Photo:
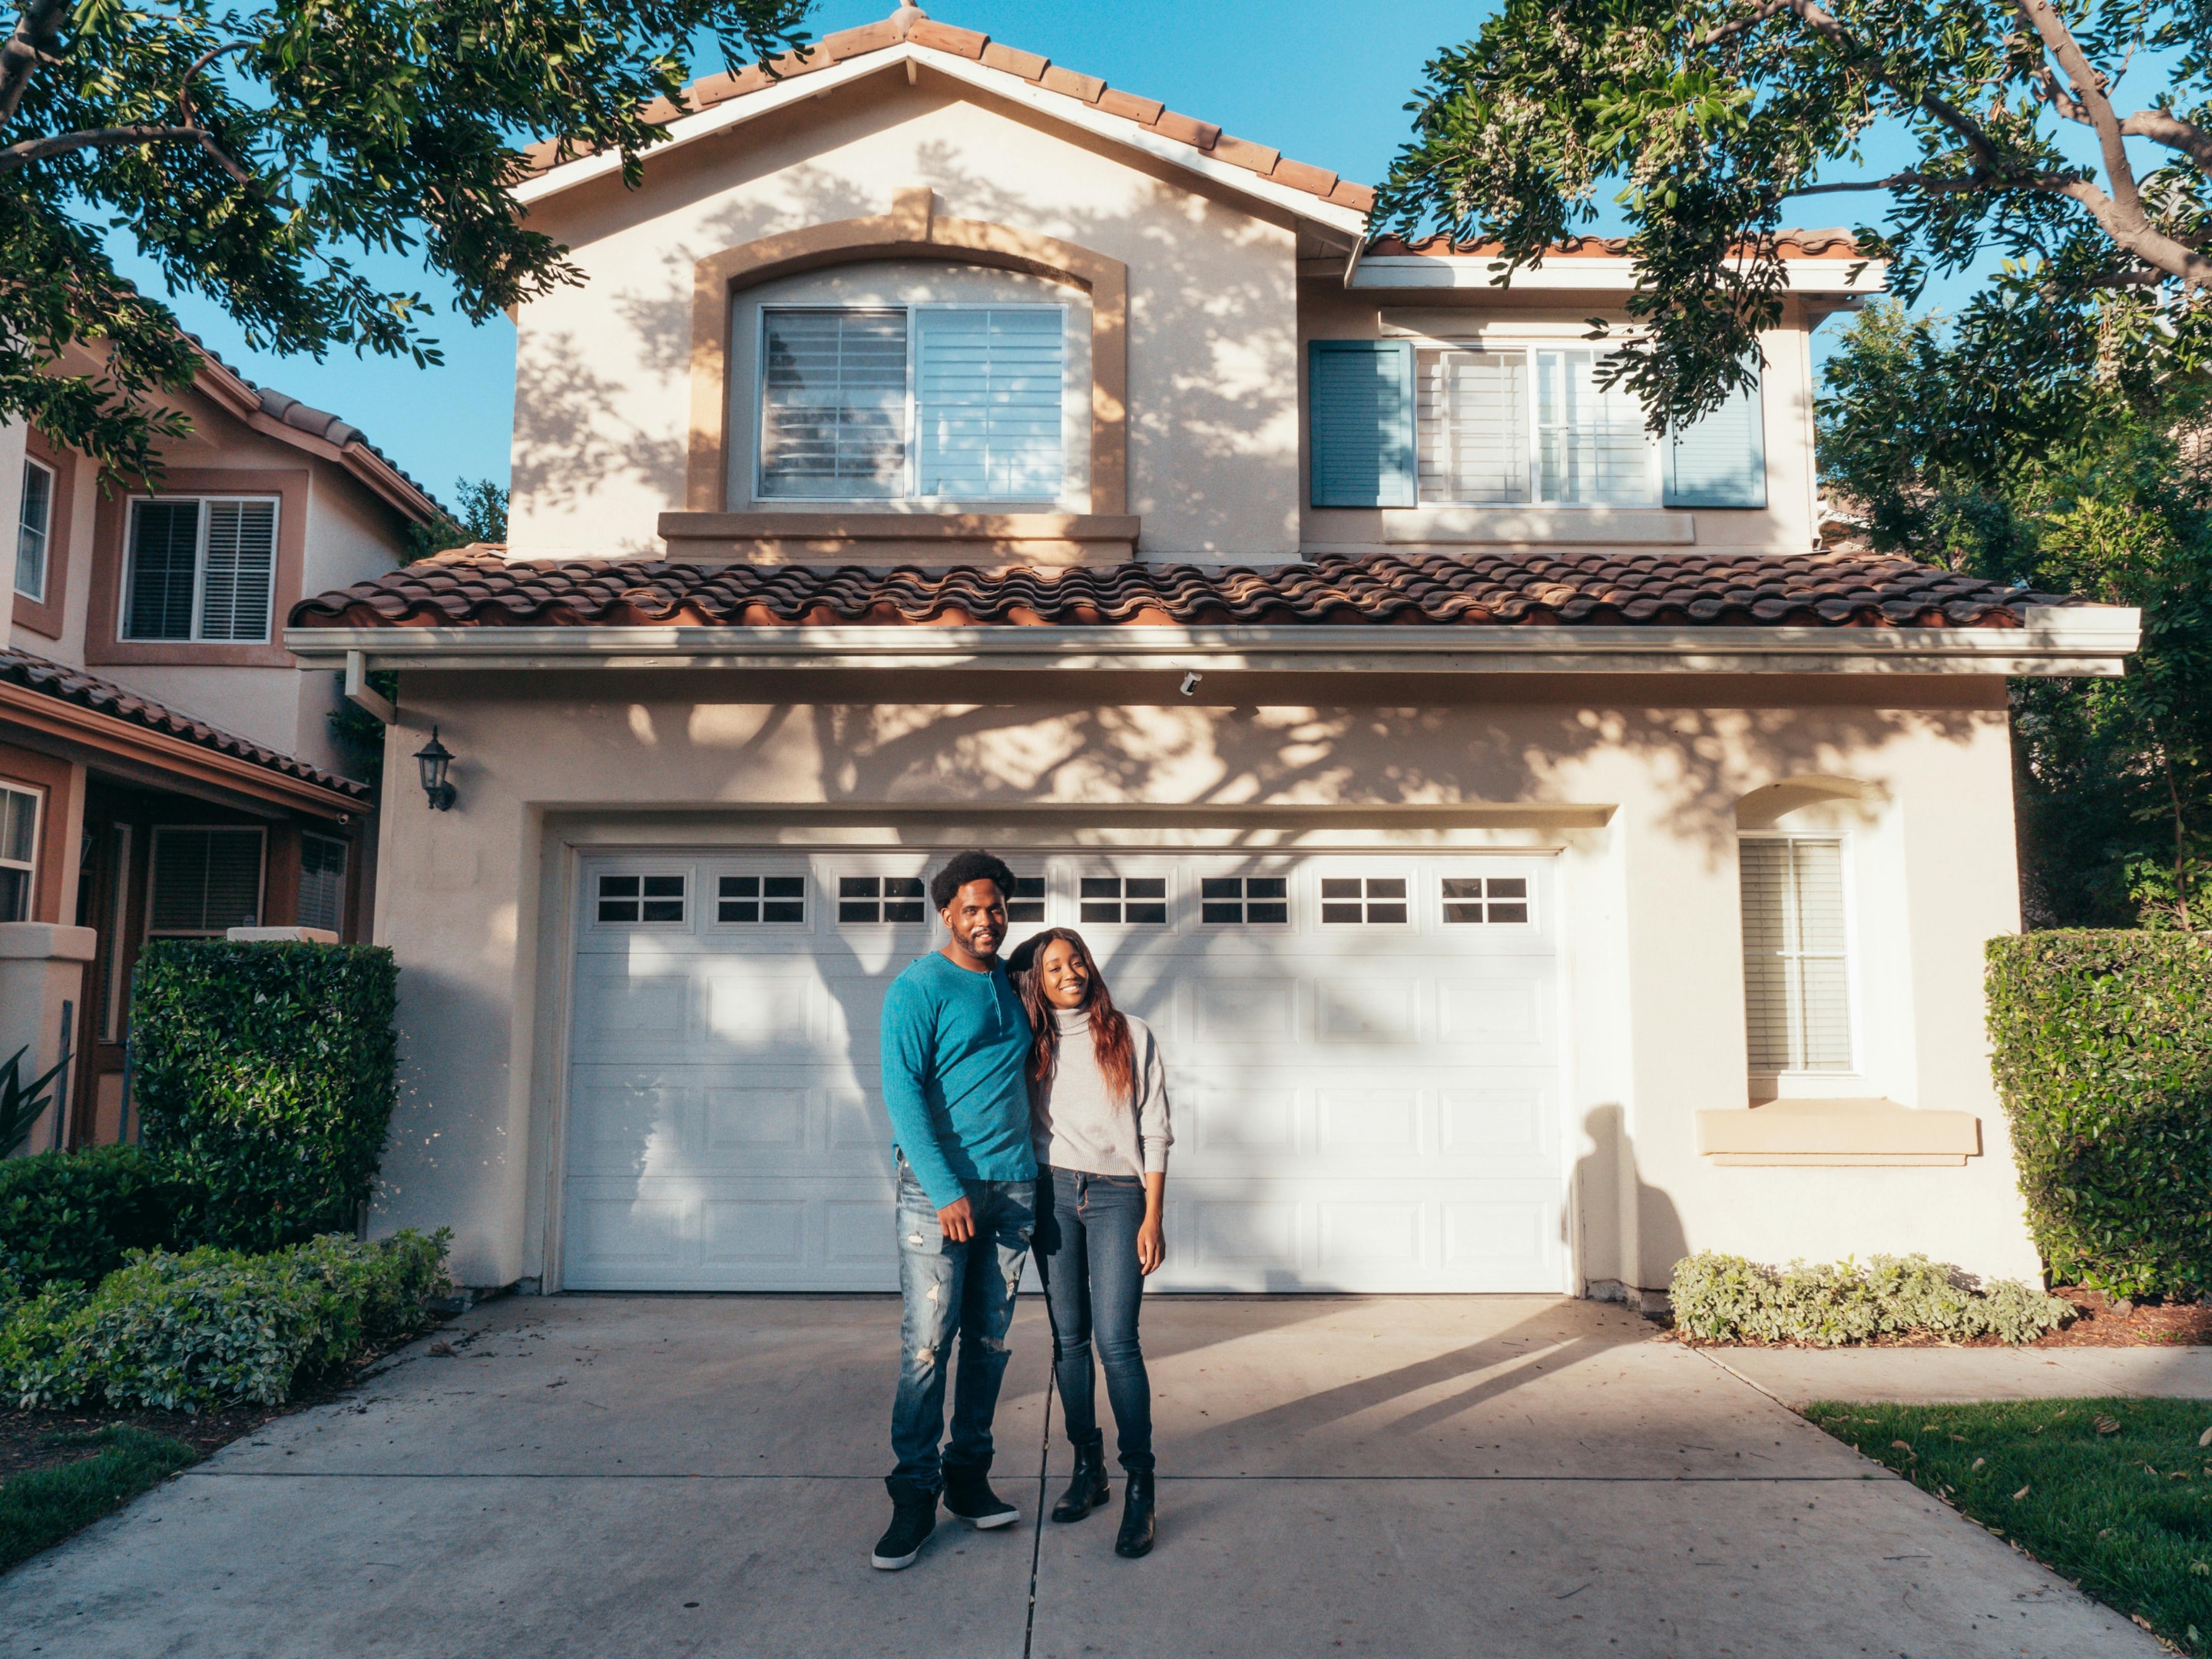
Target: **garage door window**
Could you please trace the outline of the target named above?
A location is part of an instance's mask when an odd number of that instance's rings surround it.
[[[926,921],[923,881],[918,877],[884,876],[842,876],[839,880],[838,920],[841,925],[919,924]]]
[[[1008,897],[1007,910],[1009,921],[1042,923],[1045,920],[1047,890],[1045,877],[1040,876],[1018,876],[1015,879],[1014,892]]]
[[[597,920],[602,925],[684,925],[687,920],[687,878],[682,874],[609,874],[598,878]]]
[[[1442,880],[1443,920],[1446,924],[1526,925],[1531,921],[1527,878],[1470,878],[1451,877]]]
[[[1286,925],[1289,919],[1286,878],[1282,877],[1201,878],[1200,920],[1203,926],[1260,926]]]
[[[1324,924],[1401,925],[1408,922],[1407,882],[1404,878],[1322,878],[1322,920]]]
[[[721,875],[717,881],[716,921],[726,925],[803,925],[806,920],[805,878],[799,875]]]
[[[1082,877],[1079,887],[1079,919],[1087,923],[1146,927],[1165,927],[1168,921],[1166,879],[1163,877]]]

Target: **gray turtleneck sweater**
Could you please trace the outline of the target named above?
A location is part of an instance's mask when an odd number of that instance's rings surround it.
[[[1141,1020],[1127,1016],[1139,1098],[1133,1102],[1115,1097],[1099,1068],[1091,1036],[1088,1010],[1054,1009],[1060,1039],[1057,1071],[1043,1096],[1033,1108],[1032,1131],[1036,1158],[1040,1164],[1091,1174],[1133,1176],[1165,1170],[1172,1138],[1163,1060],[1152,1031]]]

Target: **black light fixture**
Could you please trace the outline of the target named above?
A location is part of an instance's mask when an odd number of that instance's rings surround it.
[[[430,740],[415,756],[420,768],[421,781],[430,808],[438,811],[450,811],[457,799],[457,791],[447,776],[453,756],[439,739],[438,728],[434,725]]]

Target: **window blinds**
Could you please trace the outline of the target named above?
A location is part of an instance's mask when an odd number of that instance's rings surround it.
[[[217,500],[206,502],[206,539],[198,638],[209,641],[261,641],[268,639],[276,547],[276,502],[270,500]]]
[[[299,926],[343,933],[343,895],[347,866],[348,844],[340,839],[303,833],[301,842],[301,871],[297,914]]]
[[[1766,505],[1761,389],[1758,380],[1732,393],[1719,409],[1674,432],[1667,457],[1666,502],[1667,506],[1760,508]]]
[[[1401,340],[1315,340],[1309,342],[1310,500],[1313,507],[1413,507],[1416,500],[1414,360],[1411,342]]]
[[[1624,385],[1603,390],[1599,387],[1600,353],[1580,349],[1534,352],[1537,387],[1537,437],[1542,500],[1567,504],[1645,505],[1656,502],[1650,443],[1644,430],[1643,406]]]
[[[1833,839],[1759,837],[1741,842],[1741,888],[1750,1073],[1759,1075],[1787,1072],[1850,1072],[1853,1066],[1840,842]]]
[[[1447,349],[1419,353],[1418,380],[1418,419],[1420,501],[1438,503],[1524,503],[1529,501],[1526,353]]]
[[[1056,307],[926,308],[916,314],[917,494],[933,499],[1054,499],[1062,483],[1063,321]]]
[[[198,828],[159,826],[154,831],[149,933],[214,935],[233,927],[257,926],[261,906],[264,831],[254,828]]]
[[[130,580],[125,607],[125,635],[133,640],[188,640],[191,639],[200,503],[195,500],[134,502]]]
[[[764,313],[760,495],[766,498],[827,500],[891,499],[903,495],[907,439],[907,320],[902,310],[770,310]]]

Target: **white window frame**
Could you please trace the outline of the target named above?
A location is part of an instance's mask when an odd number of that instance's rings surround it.
[[[1310,877],[1312,914],[1316,927],[1328,933],[1352,929],[1364,933],[1422,932],[1425,893],[1414,868],[1384,860],[1371,861],[1328,861],[1314,865]],[[1402,881],[1406,915],[1402,921],[1370,921],[1365,914],[1370,904],[1401,902],[1389,897],[1370,896],[1366,890],[1367,882],[1378,879]],[[1324,882],[1331,880],[1358,880],[1361,890],[1357,901],[1324,896]],[[1325,915],[1327,905],[1357,902],[1363,913],[1357,921],[1333,920]]]
[[[1843,909],[1844,975],[1846,1018],[1849,1024],[1849,1063],[1843,1068],[1804,1069],[1787,1067],[1771,1072],[1749,1067],[1747,1022],[1746,1060],[1748,1074],[1753,1078],[1848,1083],[1864,1078],[1865,1035],[1862,1014],[1861,948],[1856,897],[1855,837],[1846,831],[1801,830],[1739,830],[1737,842],[1817,842],[1834,843],[1838,849],[1840,902]],[[1741,900],[1738,894],[1739,961],[1749,959],[1741,936]]]
[[[1571,512],[1657,509],[1665,504],[1665,447],[1647,430],[1641,434],[1646,457],[1647,495],[1636,501],[1573,501],[1547,498],[1542,493],[1541,440],[1537,356],[1544,352],[1593,352],[1601,357],[1610,353],[1587,342],[1563,339],[1496,339],[1486,337],[1449,339],[1424,337],[1413,340],[1416,386],[1415,432],[1415,503],[1417,507],[1456,507],[1505,511],[1530,507]],[[1431,497],[1422,492],[1420,479],[1422,445],[1418,394],[1425,355],[1455,351],[1522,357],[1524,403],[1523,459],[1528,494],[1522,501],[1473,501]]]
[[[33,456],[24,457],[25,488],[20,495],[14,585],[13,592],[35,604],[47,604],[53,552],[52,531],[59,480],[57,470]],[[46,486],[45,523],[36,527],[40,539],[35,590],[22,585],[22,538],[33,528],[25,515],[29,503],[28,475],[34,471],[46,476]]]
[[[227,493],[164,495],[130,497],[126,507],[115,637],[120,643],[167,644],[253,645],[270,643],[283,547],[283,501],[280,494]],[[228,502],[266,502],[272,507],[269,604],[258,637],[206,639],[202,634],[206,580],[210,506]],[[191,629],[187,636],[138,636],[127,632],[136,570],[137,514],[142,505],[192,502],[198,507],[194,548],[192,596],[190,609]]]
[[[585,896],[588,931],[598,933],[688,934],[693,933],[701,908],[701,881],[698,871],[689,864],[655,863],[593,866],[589,872]],[[601,881],[609,878],[638,879],[641,890],[634,898],[641,908],[639,920],[601,920]],[[684,881],[682,916],[676,920],[644,920],[642,913],[645,902],[666,902],[665,896],[643,894],[644,878],[673,877]],[[629,896],[613,896],[613,902],[619,902]]]
[[[929,889],[930,870],[908,863],[902,867],[885,868],[884,863],[861,857],[850,860],[824,859],[819,865],[815,887],[827,926],[839,932],[864,931],[928,934],[939,919]],[[846,878],[919,880],[921,884],[920,920],[881,920],[880,907],[885,901],[880,892],[872,897],[844,895],[842,885]],[[846,920],[841,910],[846,902],[878,904],[879,915],[874,920]],[[913,895],[896,896],[890,902],[912,902]]]
[[[4,848],[0,848],[0,868],[22,871],[26,877],[24,915],[21,917],[0,916],[0,921],[28,920],[36,907],[39,860],[46,824],[47,793],[44,787],[9,778],[0,778],[0,816],[4,816],[4,796],[20,793],[33,801],[29,859],[21,861],[5,855]]]
[[[1071,887],[1067,901],[1071,918],[1068,924],[1079,931],[1104,930],[1116,937],[1124,934],[1158,935],[1183,933],[1182,918],[1188,884],[1179,878],[1179,871],[1170,864],[1136,860],[1126,864],[1111,865],[1079,861],[1073,866]],[[1081,888],[1085,879],[1111,879],[1123,884],[1117,897],[1085,899]],[[1124,921],[1086,921],[1082,915],[1084,903],[1111,902],[1121,908]],[[1127,907],[1133,902],[1139,904],[1161,903],[1165,915],[1162,922],[1126,921]],[[1158,899],[1139,896],[1132,901],[1126,888],[1131,879],[1163,881],[1163,892]]]
[[[1541,932],[1542,916],[1540,908],[1540,880],[1536,867],[1518,863],[1492,865],[1486,860],[1474,859],[1457,865],[1441,865],[1436,872],[1432,893],[1428,896],[1431,913],[1440,934],[1465,933],[1475,937]],[[1449,880],[1480,878],[1485,883],[1484,896],[1479,901],[1453,898],[1446,895],[1444,884]],[[1478,922],[1450,921],[1445,913],[1447,904],[1477,902],[1486,908],[1485,919]],[[1528,913],[1525,921],[1490,921],[1486,912],[1492,904],[1522,902]],[[1508,896],[1492,898],[1488,892],[1488,883],[1498,879],[1522,881],[1526,896],[1518,902]]]
[[[975,502],[1054,505],[1066,498],[1070,467],[1067,428],[1070,363],[1067,338],[1069,306],[1064,302],[1029,301],[898,301],[880,304],[793,301],[759,305],[755,326],[750,416],[752,461],[750,489],[752,501],[764,511],[787,505],[873,511],[908,505],[945,507]],[[1061,359],[1060,491],[1054,496],[1007,495],[926,496],[919,494],[919,434],[916,380],[919,313],[927,311],[1018,310],[1055,313],[1059,317]],[[902,313],[906,322],[905,437],[900,493],[882,496],[771,496],[763,492],[769,319],[774,313],[826,311]]]
[[[257,926],[266,915],[268,872],[268,832],[264,827],[232,823],[178,823],[155,824],[150,834],[145,903],[145,938],[221,938],[224,929],[194,928],[191,929],[158,928],[152,925],[158,911],[161,841],[170,833],[216,832],[252,834],[258,839],[259,853],[257,860],[257,882],[252,924]]]
[[[822,886],[810,868],[788,863],[748,863],[733,866],[720,866],[702,871],[700,881],[700,912],[705,929],[715,934],[736,933],[751,937],[809,937],[817,931],[823,900]],[[720,885],[726,879],[750,879],[763,883],[771,879],[797,879],[800,884],[800,921],[723,920],[721,904],[789,902],[788,896],[769,896],[758,890],[752,896],[723,895]]]

